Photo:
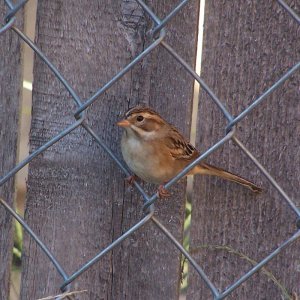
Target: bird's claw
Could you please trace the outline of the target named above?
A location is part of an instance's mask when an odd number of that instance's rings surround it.
[[[170,195],[170,194],[164,187],[164,185],[160,185],[158,189],[158,195],[160,199],[169,197]]]
[[[132,175],[128,177],[124,180],[130,185],[131,187],[138,178],[136,175]]]

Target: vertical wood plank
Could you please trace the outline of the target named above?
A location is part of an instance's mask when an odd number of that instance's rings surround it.
[[[257,262],[262,259],[296,231],[296,217],[275,190],[259,172],[251,161],[232,143],[228,143],[207,160],[212,163],[221,166],[252,180],[262,186],[265,192],[257,196],[237,185],[213,178],[197,178],[193,202],[191,238],[191,252],[219,289],[223,290],[252,267],[243,255]],[[274,1],[207,1],[205,11],[204,46],[202,66],[202,77],[226,105],[230,112],[235,116],[250,104],[299,60],[300,35],[296,22]],[[273,93],[256,109],[237,125],[237,135],[254,155],[259,160],[293,200],[299,206],[299,178],[300,174],[299,145],[300,128],[299,123],[299,71]],[[279,280],[280,286],[260,271],[228,297],[228,299],[281,299],[285,289],[291,295],[293,291],[299,295],[299,260],[297,256],[300,244],[298,240],[265,267]],[[224,135],[225,119],[203,91],[200,96],[198,131],[198,144],[201,151],[205,151]],[[188,299],[212,299],[211,294],[193,270],[190,275]],[[225,249],[216,249],[213,245],[224,245],[229,246],[240,254],[235,254]],[[294,8],[299,11],[299,7],[293,2]],[[200,248],[206,245],[211,247]]]
[[[0,36],[0,91],[0,171],[1,177],[7,172],[15,166],[17,153],[18,127],[21,82],[21,47],[20,42],[16,34],[11,31],[7,31]],[[0,299],[8,299],[9,295],[9,288],[10,272],[12,260],[13,234],[13,220],[9,213],[0,205],[0,286]],[[14,179],[12,178],[0,188],[0,197],[4,199],[9,205],[13,206],[14,192]],[[4,18],[7,11],[7,7],[2,0],[0,4],[0,16]],[[22,13],[18,13],[17,25],[22,26]]]
[[[113,251],[119,255],[114,258],[114,267],[116,271],[116,278],[123,288],[119,289],[119,283],[113,290],[112,299],[124,299],[125,294],[127,299],[174,299],[178,298],[180,274],[180,254],[161,232],[152,223],[143,230],[132,236],[133,244]],[[186,72],[167,52],[164,48],[160,47],[155,50],[143,63],[141,67],[133,70],[131,89],[128,106],[133,106],[137,104],[145,104],[155,109],[170,122],[177,126],[187,137],[189,133],[193,80]],[[193,67],[195,61],[196,39],[198,15],[198,1],[193,1],[168,24],[167,42]],[[178,240],[182,240],[182,233],[184,213],[184,201],[185,181],[178,184],[171,189],[172,197],[166,201],[158,201],[156,205],[156,215]],[[151,8],[162,18],[174,8],[178,1],[151,1]],[[145,183],[144,187],[152,194],[158,188]],[[132,200],[123,201],[127,210],[132,210]],[[141,204],[135,202],[137,212]],[[140,271],[135,271],[138,264]],[[124,274],[124,268],[129,271]]]
[[[29,173],[26,219],[30,225],[58,258],[68,273],[73,272],[127,230],[141,218],[142,199],[135,190],[130,191],[124,182],[124,176],[103,150],[98,147],[83,129],[78,129],[45,152],[30,164]],[[75,1],[55,1],[38,2],[36,39],[39,46],[75,89],[82,99],[87,99],[144,49],[149,42],[145,37],[150,23],[135,1]],[[180,254],[156,228],[153,224],[149,223],[106,256],[74,282],[73,289],[87,289],[89,293],[81,295],[81,299],[174,299],[178,296]],[[121,157],[120,144],[121,131],[115,124],[129,107],[139,103],[149,104],[188,134],[193,81],[161,47],[150,55],[96,101],[88,110],[88,123],[101,137],[111,149]],[[41,61],[35,60],[31,141],[31,151],[42,145],[74,120],[72,114],[75,109],[69,95]],[[24,267],[22,283],[22,299],[33,299],[58,293],[57,288],[62,282],[52,266],[33,241],[27,238],[24,242]],[[190,64],[194,65],[198,4],[195,0],[171,22],[168,40]],[[184,183],[171,190],[174,196],[168,201],[158,203],[156,214],[178,239],[182,238],[184,203]],[[175,7],[177,1],[153,1],[152,8],[162,17]],[[155,187],[144,185],[149,192],[155,192]]]

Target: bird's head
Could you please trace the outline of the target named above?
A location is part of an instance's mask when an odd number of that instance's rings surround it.
[[[126,130],[127,134],[132,135],[132,134],[144,139],[149,139],[157,137],[157,135],[160,135],[159,132],[164,126],[166,123],[159,114],[150,108],[146,107],[137,106],[128,110],[126,114],[125,113],[125,118],[117,123],[118,126],[122,127]]]

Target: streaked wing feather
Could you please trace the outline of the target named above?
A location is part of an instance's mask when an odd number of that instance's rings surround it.
[[[190,160],[198,156],[198,153],[194,146],[192,145],[187,141],[185,139],[172,125],[170,134],[168,135],[167,136],[166,141],[166,145],[168,146],[170,154],[174,159],[189,160]]]

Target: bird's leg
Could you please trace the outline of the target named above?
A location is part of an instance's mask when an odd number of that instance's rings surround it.
[[[128,177],[124,180],[131,186],[132,186],[134,182],[138,179],[138,176],[134,175],[132,175]]]
[[[159,185],[158,191],[158,195],[160,199],[169,197],[170,195],[170,193],[165,189],[163,184]]]

